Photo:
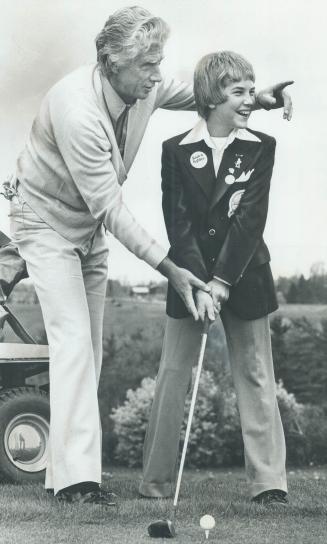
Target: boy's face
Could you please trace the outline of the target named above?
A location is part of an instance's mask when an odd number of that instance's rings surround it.
[[[255,89],[254,82],[250,80],[239,80],[241,81],[231,83],[225,87],[224,92],[226,99],[224,103],[216,105],[209,115],[210,122],[216,124],[227,134],[234,128],[247,128],[248,120],[255,102]]]

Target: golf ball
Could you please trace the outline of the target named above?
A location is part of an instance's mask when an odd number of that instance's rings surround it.
[[[200,521],[200,525],[202,529],[206,530],[210,530],[214,528],[215,526],[215,519],[210,515],[205,515],[201,517]]]

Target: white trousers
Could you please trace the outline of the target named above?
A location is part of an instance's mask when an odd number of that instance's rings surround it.
[[[102,358],[102,339],[104,306],[107,278],[107,266],[108,248],[103,226],[99,227],[93,238],[82,251],[52,229],[39,218],[19,195],[13,198],[11,205],[11,235],[27,265],[28,273],[35,287],[40,303],[49,344],[50,362],[50,447],[45,487],[54,489],[55,493],[68,486],[84,481],[101,482],[101,427],[97,394]]]
[[[246,472],[250,495],[254,496],[269,489],[278,489],[287,491],[285,464],[285,445],[284,434],[277,402],[271,347],[269,321],[267,316],[253,321],[241,320],[226,308],[222,308],[221,317],[225,331],[230,358],[231,368],[239,408],[244,446]],[[175,484],[175,473],[178,455],[180,432],[184,414],[185,399],[191,378],[192,366],[196,363],[199,352],[202,326],[191,318],[173,319],[168,317],[155,393],[144,446],[143,477],[139,490],[142,495],[154,497],[167,497],[172,495]]]

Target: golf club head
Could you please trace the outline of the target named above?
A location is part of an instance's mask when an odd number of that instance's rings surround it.
[[[152,523],[148,526],[148,533],[150,537],[157,538],[173,538],[177,535],[176,534],[175,528],[173,522],[167,519],[165,520],[158,520]]]

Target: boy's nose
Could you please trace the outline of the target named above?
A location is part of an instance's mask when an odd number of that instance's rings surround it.
[[[245,95],[243,100],[244,104],[244,105],[249,106],[253,106],[253,105],[255,102],[255,96],[248,94],[246,95]]]

